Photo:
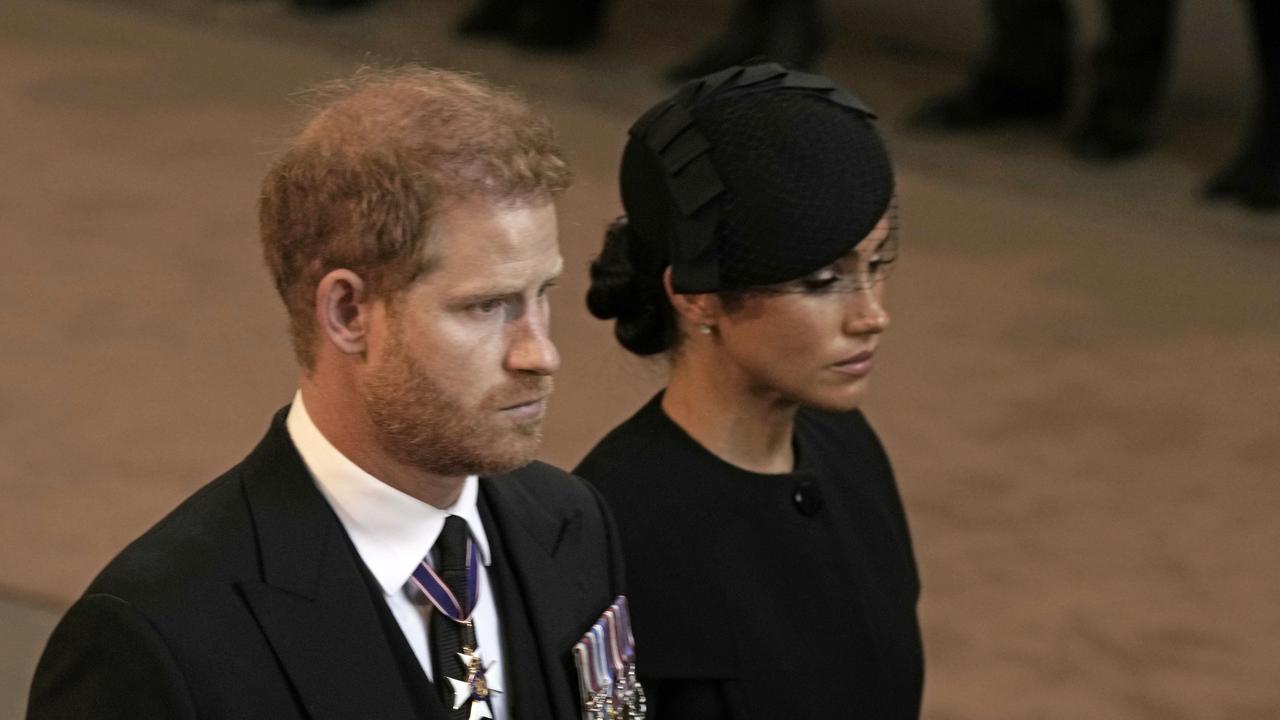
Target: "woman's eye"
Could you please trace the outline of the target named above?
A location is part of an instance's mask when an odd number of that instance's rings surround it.
[[[839,277],[834,274],[826,274],[822,275],[807,277],[802,282],[803,288],[807,291],[812,292],[816,292],[831,288],[839,281]]]

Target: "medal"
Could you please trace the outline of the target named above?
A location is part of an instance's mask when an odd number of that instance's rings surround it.
[[[464,667],[464,679],[446,677],[453,692],[453,709],[459,709],[469,702],[469,720],[479,720],[493,717],[490,701],[491,694],[503,692],[489,683],[486,674],[493,664],[485,665],[474,639],[474,633],[471,629],[471,617],[478,599],[478,569],[480,565],[479,553],[473,541],[468,537],[466,566],[467,580],[465,597],[459,599],[424,559],[414,571],[410,579],[430,602],[434,608],[452,621],[466,626],[466,631],[461,652],[457,653]]]
[[[478,720],[484,718],[493,718],[490,703],[490,694],[502,692],[499,688],[492,686],[486,678],[486,673],[493,663],[485,665],[477,648],[464,645],[462,652],[457,653],[465,668],[465,680],[447,678],[452,688],[454,695],[453,709],[460,709],[466,702],[471,702],[469,720]]]
[[[647,700],[642,686],[637,680],[635,666],[635,645],[625,596],[619,596],[573,648],[573,654],[578,670],[585,720],[643,720],[647,711]]]

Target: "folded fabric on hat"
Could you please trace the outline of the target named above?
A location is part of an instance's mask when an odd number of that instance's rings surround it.
[[[844,255],[873,229],[889,207],[895,188],[888,153],[870,121],[874,116],[865,105],[821,76],[786,71],[773,63],[727,70],[690,83],[644,116],[633,126],[622,164],[621,187],[629,224],[645,243],[669,243],[674,290],[685,293],[740,289],[788,281],[815,271]]]

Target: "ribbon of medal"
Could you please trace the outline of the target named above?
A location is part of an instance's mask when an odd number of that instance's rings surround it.
[[[425,560],[421,561],[411,577],[416,586],[421,590],[435,608],[457,623],[469,623],[478,598],[479,588],[478,580],[479,552],[472,540],[468,538],[466,568],[467,594],[464,605],[457,599],[447,585]]]
[[[643,720],[647,711],[647,702],[643,688],[636,678],[635,665],[635,644],[631,630],[626,598],[620,595],[575,646],[573,652],[577,664],[586,720]]]
[[[611,641],[610,646],[611,662],[616,674],[614,688],[614,703],[621,708],[621,717],[629,719],[643,719],[647,711],[647,701],[643,688],[636,678],[635,657],[635,642],[632,632],[626,596],[619,596],[605,616],[611,631]]]
[[[602,650],[603,627],[597,622],[574,647],[573,651],[578,670],[586,720],[608,720],[611,716],[611,689],[612,681]]]
[[[424,559],[414,570],[411,579],[427,598],[435,609],[453,621],[470,627],[479,592],[479,553],[472,539],[467,539],[466,582],[467,593],[463,603],[459,600],[431,566]],[[459,656],[465,668],[465,679],[447,678],[454,693],[453,709],[460,709],[464,703],[471,703],[469,720],[493,717],[490,705],[490,694],[502,692],[499,688],[492,686],[486,678],[486,673],[492,664],[484,665],[479,649],[475,643],[464,641]],[[474,638],[474,632],[464,633],[464,638]]]

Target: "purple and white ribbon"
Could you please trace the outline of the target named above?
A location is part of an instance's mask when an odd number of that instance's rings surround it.
[[[434,607],[447,617],[459,623],[464,623],[469,621],[477,603],[479,594],[478,569],[480,563],[478,550],[472,540],[468,537],[466,566],[467,578],[467,592],[464,604],[460,603],[448,586],[424,559],[413,572],[411,579],[430,601]]]

